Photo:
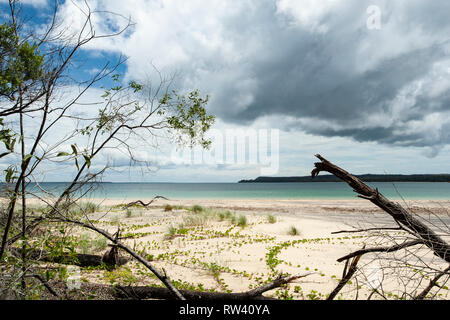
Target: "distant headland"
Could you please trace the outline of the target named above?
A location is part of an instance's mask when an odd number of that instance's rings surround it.
[[[394,174],[366,174],[362,175],[354,175],[365,182],[450,182],[450,174],[414,174],[410,175]],[[309,176],[276,177],[265,177],[261,176],[255,179],[244,180],[240,180],[239,183],[267,183],[312,182],[338,182],[342,181],[333,175],[319,175],[313,179]]]

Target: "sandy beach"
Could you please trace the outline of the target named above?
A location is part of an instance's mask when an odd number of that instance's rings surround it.
[[[96,225],[113,233],[120,227],[126,243],[144,256],[160,270],[164,269],[169,277],[183,288],[212,290],[226,292],[243,292],[260,285],[280,274],[310,274],[282,288],[269,291],[265,295],[278,298],[309,299],[324,299],[337,284],[342,275],[344,263],[338,263],[337,259],[374,241],[360,233],[347,233],[331,234],[337,231],[376,227],[396,227],[393,219],[369,202],[363,199],[345,200],[229,200],[169,200],[159,199],[146,208],[131,207],[125,210],[119,206],[124,201],[91,199],[100,205],[98,211],[87,215]],[[158,280],[144,268],[133,261],[111,273],[103,270],[82,270],[82,280],[94,283],[116,283],[137,285],[158,284]],[[357,293],[360,298],[371,293],[370,284],[381,276],[382,267],[372,254],[367,254],[360,260],[361,272],[371,273],[365,283],[348,284],[337,298],[341,299],[354,299]],[[401,204],[420,217],[449,224],[449,201],[436,201],[418,200]],[[77,233],[94,239],[99,236],[89,231],[77,229]],[[424,255],[423,259],[440,267],[439,261],[432,256]],[[402,290],[394,285],[389,290],[395,294]]]

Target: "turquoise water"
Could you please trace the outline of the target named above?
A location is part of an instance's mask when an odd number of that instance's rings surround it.
[[[247,198],[256,199],[353,199],[356,195],[347,184],[339,182],[321,182],[319,183],[200,183],[102,183],[97,185],[88,193],[86,197],[95,198],[124,199],[130,200],[141,199],[148,199],[158,195],[173,199],[243,199]],[[450,183],[428,182],[382,182],[380,183],[367,183],[373,187],[378,187],[379,191],[387,197],[394,199],[433,199],[450,200]],[[68,183],[54,183],[48,182],[39,184],[47,190],[52,192],[56,195],[66,187]]]

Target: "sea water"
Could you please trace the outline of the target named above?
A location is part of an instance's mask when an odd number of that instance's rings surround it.
[[[105,183],[91,184],[81,189],[81,193],[87,192],[84,197],[91,198],[132,200],[141,199],[148,199],[158,195],[171,199],[353,199],[356,195],[346,183],[340,182],[316,182],[294,183],[134,183]],[[372,187],[377,188],[385,196],[392,199],[419,199],[450,200],[450,183],[432,182],[379,182],[375,183],[367,183]],[[40,196],[50,196],[43,193],[41,188],[57,196],[67,187],[69,183],[59,182],[43,182],[38,189],[34,184],[30,184],[30,190]]]

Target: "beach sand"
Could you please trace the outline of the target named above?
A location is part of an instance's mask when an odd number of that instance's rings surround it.
[[[322,299],[335,288],[342,275],[344,263],[338,263],[336,259],[380,239],[367,238],[362,233],[347,233],[331,234],[336,231],[378,227],[397,227],[392,218],[368,201],[362,199],[346,200],[259,200],[252,199],[192,200],[169,200],[159,199],[146,208],[131,207],[125,210],[117,206],[124,201],[91,199],[101,205],[99,212],[87,215],[100,227],[114,233],[120,224],[122,235],[131,237],[123,241],[145,256],[160,270],[164,269],[171,280],[183,288],[194,289],[213,289],[217,291],[243,292],[258,286],[282,273],[291,275],[313,273],[292,283],[286,288],[269,291],[264,295],[281,298],[308,299]],[[107,283],[113,278],[116,283],[138,285],[159,283],[145,268],[131,261],[112,274],[102,270],[82,271],[82,277],[88,282]],[[368,297],[371,286],[377,286],[377,279],[388,273],[373,254],[366,254],[360,261],[361,271],[366,274],[358,278],[367,280],[359,283],[353,282],[344,288],[338,298],[349,299]],[[402,204],[420,217],[435,219],[436,223],[442,220],[449,226],[449,201],[416,200]],[[440,260],[425,252],[422,259],[441,268]],[[393,294],[403,290],[393,283],[391,288],[383,288]],[[245,226],[237,225],[240,216],[245,216]],[[76,230],[80,234],[91,233],[86,230]],[[194,205],[200,206],[197,213],[192,210]],[[448,298],[447,291],[443,290],[444,298]],[[131,273],[134,277],[120,276]],[[297,230],[297,234],[292,234],[293,227]],[[174,206],[169,212],[167,205]],[[269,221],[268,215],[275,218]],[[356,286],[361,286],[357,293]]]

